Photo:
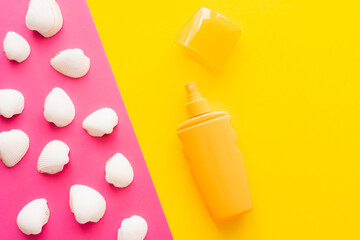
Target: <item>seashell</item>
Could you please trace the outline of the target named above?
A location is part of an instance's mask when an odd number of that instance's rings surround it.
[[[59,87],[55,87],[48,95],[45,100],[44,109],[44,116],[47,121],[54,123],[58,127],[63,127],[69,125],[73,120],[75,116],[75,107],[72,101],[65,91]]]
[[[57,173],[63,170],[65,163],[66,165],[69,161],[69,156],[68,156],[70,149],[64,142],[57,140],[53,140],[46,145],[42,151],[39,157],[37,165],[37,168],[40,173],[44,173],[53,174]]]
[[[37,199],[32,201],[23,207],[23,208],[19,213],[17,217],[17,224],[19,228],[23,233],[27,235],[34,234],[34,235],[38,234],[42,231],[42,227],[48,222],[50,214],[50,211],[47,204],[47,200],[42,198],[41,199]]]
[[[3,42],[3,48],[6,55],[9,60],[14,60],[20,63],[26,60],[30,54],[30,46],[26,39],[17,33],[12,31],[8,31],[6,35]]]
[[[109,108],[103,108],[94,112],[85,118],[82,125],[84,129],[88,132],[89,135],[96,137],[100,137],[104,135],[104,134],[108,134],[112,133],[113,129],[118,123],[118,118],[116,113],[113,109]]]
[[[63,19],[60,8],[55,0],[30,0],[28,7],[28,12],[27,10],[25,21],[26,25],[30,30],[34,30],[38,32],[43,36],[47,38],[54,36],[58,32],[59,32],[62,27],[63,23]]]
[[[6,118],[11,118],[14,114],[19,114],[23,111],[24,107],[24,101],[25,103],[24,97],[21,92],[18,91],[13,89],[0,89],[0,115],[4,116]]]
[[[83,185],[73,185],[70,189],[70,199],[69,201],[71,210],[74,214],[76,221],[81,224],[84,224],[88,222],[98,222],[104,215],[106,208],[106,202],[102,195],[97,191],[87,186]]]
[[[106,163],[105,169],[106,175],[105,177],[107,182],[112,184],[116,187],[122,188],[126,187],[132,183],[134,176],[133,168],[132,167],[130,163],[124,155],[120,153],[116,153],[114,156],[109,159]]]
[[[0,158],[4,164],[8,167],[12,167],[16,165],[23,157],[26,153],[29,147],[29,137],[22,131],[17,129],[13,129],[9,131],[4,131],[0,133]]]
[[[58,53],[51,59],[50,63],[53,68],[64,75],[73,78],[80,78],[87,74],[89,70],[90,66],[90,59],[84,54],[83,50],[79,49],[80,48],[77,48],[73,49],[69,49],[62,51]]]
[[[121,226],[118,231],[117,240],[143,240],[145,237],[147,233],[148,229],[147,223],[144,218],[140,216],[134,215],[129,218],[124,219],[121,224]]]

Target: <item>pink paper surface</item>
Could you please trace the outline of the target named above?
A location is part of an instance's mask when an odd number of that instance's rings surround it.
[[[58,0],[64,19],[64,26],[58,34],[51,38],[44,38],[37,33],[26,28],[25,19],[28,1],[0,0],[0,35],[1,43],[7,31],[15,31],[24,37],[32,47],[30,57],[24,62],[20,64],[7,59],[4,53],[0,51],[0,89],[11,88],[22,92],[25,98],[25,108],[22,114],[6,119],[0,116],[0,132],[12,129],[20,129],[27,133],[30,139],[30,147],[26,155],[15,167],[8,168],[0,162],[0,240],[41,239],[115,239],[122,220],[135,214],[142,216],[147,220],[149,229],[146,239],[168,240],[172,237],[154,187],[112,72],[85,0]],[[69,189],[74,184],[83,184],[98,190],[106,198],[107,208],[104,217],[97,223],[89,223],[82,225],[76,222],[69,206]],[[68,127],[58,128],[46,121],[43,115],[43,107],[46,96],[55,87],[60,87],[65,90],[73,101],[76,109],[75,119]],[[90,72],[84,77],[79,79],[71,79],[56,72],[49,64],[50,59],[59,51],[76,47],[81,48],[91,60]],[[17,214],[29,202],[38,198],[46,198],[51,212],[50,219],[38,236],[27,236],[20,232],[16,223]],[[40,152],[47,143],[53,139],[63,140],[70,148],[70,161],[61,173],[54,175],[40,174],[37,170],[37,162]],[[111,107],[118,113],[119,123],[112,134],[99,138],[90,137],[82,127],[82,122],[91,112],[104,107]],[[115,188],[105,181],[105,162],[117,152],[121,152],[128,158],[133,167],[135,176],[132,184],[124,189]]]

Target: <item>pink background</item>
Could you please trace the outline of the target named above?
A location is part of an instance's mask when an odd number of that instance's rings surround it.
[[[171,234],[126,110],[85,0],[58,0],[64,19],[64,26],[58,34],[48,40],[37,33],[26,28],[25,19],[28,1],[0,0],[0,40],[4,38],[7,31],[15,31],[24,37],[32,47],[30,57],[24,62],[19,64],[8,60],[3,52],[0,53],[0,89],[11,88],[18,90],[25,96],[25,108],[23,113],[10,119],[0,118],[0,131],[17,128],[26,132],[30,139],[30,147],[24,158],[14,168],[8,168],[0,162],[0,239],[103,239],[115,239],[122,220],[134,214],[141,215],[147,220],[149,228],[146,239],[166,240],[172,238]],[[106,199],[107,209],[103,218],[97,224],[91,223],[83,225],[77,223],[69,207],[69,189],[74,184],[83,184],[98,190]],[[46,95],[55,87],[60,87],[65,90],[73,101],[76,109],[75,119],[68,127],[58,128],[46,121],[43,116],[43,106]],[[49,64],[50,59],[60,50],[80,47],[91,60],[90,72],[84,77],[79,79],[71,79],[56,72]],[[27,203],[38,198],[46,198],[51,212],[49,222],[44,227],[42,233],[36,236],[27,236],[21,233],[16,224],[17,214]],[[43,147],[50,141],[55,139],[62,140],[70,146],[70,161],[61,173],[54,175],[41,174],[37,172],[37,159]],[[135,178],[133,183],[125,189],[117,189],[105,181],[105,161],[117,152],[121,152],[128,158],[134,169]],[[119,123],[112,134],[99,138],[90,137],[82,127],[82,121],[89,114],[102,107],[114,108],[119,117]]]

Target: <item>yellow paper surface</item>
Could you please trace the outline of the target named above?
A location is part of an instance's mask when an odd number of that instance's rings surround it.
[[[266,0],[220,0],[206,1],[194,0],[172,1],[157,0],[149,1],[132,1],[88,0],[89,5],[135,130],[171,229],[175,239],[224,239],[228,240],[247,239],[359,239],[360,187],[360,30],[360,1]],[[253,211],[235,220],[219,224],[212,221],[195,186],[182,153],[182,146],[176,135],[176,127],[187,119],[185,107],[186,99],[183,85],[191,81],[196,81],[201,92],[207,98],[213,110],[228,110],[233,119],[232,124],[238,135],[238,145],[243,152],[251,189],[254,207]],[[224,68],[216,75],[189,57],[174,43],[174,39],[191,16],[201,6],[213,9],[227,17],[241,28],[242,34],[237,45]]]

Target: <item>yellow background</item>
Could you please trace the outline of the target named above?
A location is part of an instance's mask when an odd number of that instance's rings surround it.
[[[211,1],[191,0],[174,1],[164,0],[141,1],[103,0],[87,0],[134,127],[175,240],[196,239],[360,239],[359,223],[360,213],[360,73],[360,8],[359,1],[335,0],[322,1],[310,0],[215,0]],[[239,135],[238,144],[243,153],[251,187],[254,208],[252,212],[232,221],[216,224],[211,220],[195,186],[183,156],[181,144],[176,135],[176,127],[186,119],[184,83],[196,80],[201,92],[208,98],[213,110],[227,110],[232,116],[232,125]],[[195,11],[202,6],[209,7],[225,15],[242,29],[242,35],[228,63],[220,73],[214,74],[187,56],[174,42],[175,37]]]

